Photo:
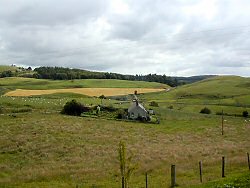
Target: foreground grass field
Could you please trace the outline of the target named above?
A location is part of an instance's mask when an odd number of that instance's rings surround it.
[[[182,186],[189,184],[196,184],[199,182],[197,165],[199,160],[203,160],[204,170],[204,181],[214,180],[220,178],[220,160],[222,155],[227,156],[227,164],[226,173],[228,174],[247,171],[246,151],[249,151],[249,137],[250,125],[245,125],[241,119],[237,118],[230,118],[225,129],[225,136],[221,136],[219,123],[220,119],[215,117],[205,117],[198,115],[191,117],[186,116],[178,117],[167,113],[167,119],[163,121],[160,125],[147,125],[140,123],[127,123],[115,121],[64,116],[57,113],[52,113],[47,112],[41,112],[19,113],[14,117],[6,115],[1,116],[2,123],[0,127],[1,133],[1,153],[0,157],[1,165],[1,181],[2,185],[19,186],[29,187],[36,186],[74,186],[77,184],[84,186],[90,186],[119,187],[119,166],[117,150],[118,144],[120,140],[124,140],[128,147],[129,152],[134,153],[134,159],[139,164],[139,168],[131,180],[131,187],[141,187],[143,184],[143,176],[146,171],[150,171],[150,182],[153,187],[166,186],[169,184],[169,168],[172,163],[177,164],[178,183]]]
[[[149,173],[149,187],[170,187],[170,165],[175,163],[177,170],[177,184],[181,187],[213,187],[219,185],[223,187],[225,183],[231,182],[230,178],[234,178],[239,175],[240,180],[247,179],[249,173],[247,163],[246,152],[250,152],[250,122],[242,117],[226,116],[224,124],[225,135],[221,136],[221,117],[214,113],[224,108],[226,112],[240,114],[242,110],[249,110],[250,103],[244,102],[245,106],[237,106],[236,102],[230,101],[230,105],[226,103],[217,103],[219,99],[213,99],[203,96],[197,99],[187,96],[180,99],[178,93],[183,87],[166,92],[139,95],[147,108],[153,108],[160,120],[160,124],[147,124],[135,122],[129,122],[99,118],[77,117],[63,115],[59,113],[65,103],[74,98],[85,104],[101,104],[125,108],[130,105],[130,98],[126,101],[93,98],[76,94],[57,94],[27,97],[16,97],[0,96],[0,103],[1,108],[0,115],[0,187],[120,187],[120,176],[118,154],[118,145],[121,140],[126,143],[128,154],[133,156],[132,162],[139,166],[131,178],[130,187],[144,187],[145,171]],[[229,179],[223,180],[221,184],[215,181],[221,181],[221,156],[226,156],[226,175]],[[205,115],[199,113],[200,108],[206,105],[213,109],[213,114]],[[199,183],[198,161],[203,161],[203,184]],[[159,102],[159,107],[148,106],[152,100]],[[248,102],[247,94],[242,91],[242,95]],[[202,95],[203,87],[198,84],[194,87],[200,87]],[[194,91],[191,86],[187,92]],[[221,87],[231,88],[222,84]],[[19,87],[25,84],[19,83]],[[173,104],[173,108],[168,107]],[[12,85],[13,89],[17,86]],[[242,172],[245,176],[241,177]],[[214,94],[210,92],[209,96]]]

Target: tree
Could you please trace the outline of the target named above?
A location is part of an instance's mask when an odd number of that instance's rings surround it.
[[[118,149],[120,165],[120,169],[122,180],[122,187],[127,188],[129,188],[129,180],[132,174],[137,167],[136,166],[131,164],[132,158],[132,156],[128,158],[126,158],[126,150],[125,143],[121,141],[120,141],[119,145],[119,149]]]
[[[106,99],[106,97],[102,94],[102,95],[98,97],[101,99]]]
[[[0,77],[4,78],[5,77],[12,77],[14,75],[12,71],[10,70],[6,70],[8,71],[3,71],[0,75]]]

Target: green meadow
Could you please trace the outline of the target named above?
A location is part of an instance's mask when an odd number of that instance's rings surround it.
[[[121,187],[120,166],[118,156],[118,143],[123,140],[126,145],[127,156],[131,158],[131,163],[137,166],[130,180],[129,187],[145,187],[145,173],[148,172],[148,187],[170,187],[170,164],[176,164],[176,180],[179,187],[222,187],[238,185],[242,187],[250,187],[249,180],[250,176],[247,164],[247,152],[250,152],[250,118],[242,118],[242,112],[246,110],[250,113],[250,79],[233,76],[221,76],[157,93],[140,94],[138,97],[147,109],[152,108],[160,120],[160,124],[154,124],[105,118],[105,112],[99,117],[78,117],[59,114],[66,102],[74,99],[88,106],[101,104],[118,108],[129,108],[133,96],[113,97],[102,99],[76,94],[65,93],[26,97],[12,97],[2,96],[6,92],[16,89],[46,89],[84,87],[96,88],[100,87],[121,88],[170,88],[166,85],[150,82],[139,82],[115,80],[84,80],[62,81],[43,80],[27,78],[4,78],[0,79],[0,180],[0,187],[116,187]],[[221,178],[221,156],[226,157],[226,178]],[[203,183],[200,184],[198,164],[201,160],[203,164]],[[221,115],[215,115],[222,111],[227,114],[224,117],[224,135],[221,135]],[[211,109],[211,114],[200,114],[200,110],[205,107]],[[156,101],[160,106],[150,106],[150,101]]]
[[[163,88],[170,87],[164,84],[154,82],[134,81],[119,80],[111,79],[87,79],[65,80],[53,80],[39,79],[29,78],[15,77],[12,77],[8,78],[0,78],[0,86],[4,88],[11,89],[55,89],[76,88]]]

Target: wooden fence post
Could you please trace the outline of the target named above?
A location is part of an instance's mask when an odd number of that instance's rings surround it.
[[[248,165],[249,171],[250,169],[250,164],[249,153],[247,152]]]
[[[222,160],[222,176],[224,179],[225,175],[225,157],[223,155]]]
[[[125,179],[122,175],[122,188],[125,188]]]
[[[175,165],[171,165],[171,187],[175,187],[176,183],[176,172]]]
[[[203,162],[199,161],[199,167],[200,179],[201,184],[202,182],[202,163]]]
[[[148,178],[147,173],[146,171],[145,178],[145,187],[148,188]]]
[[[221,132],[223,136],[224,134],[224,114],[222,109],[221,123]]]

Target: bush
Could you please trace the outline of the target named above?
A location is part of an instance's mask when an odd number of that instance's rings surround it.
[[[0,114],[2,114],[4,110],[3,111],[3,107],[0,106]]]
[[[149,105],[151,106],[158,107],[159,107],[158,103],[154,101],[152,101],[152,103],[151,101]]]
[[[117,111],[117,109],[111,105],[107,106],[101,106],[101,109],[104,111],[113,112]]]
[[[80,103],[75,100],[71,100],[73,101],[68,102],[64,105],[63,110],[62,109],[61,113],[64,114],[76,116],[80,116],[82,114],[80,113],[86,112],[90,110],[88,107],[86,107]]]
[[[127,115],[127,109],[120,109],[117,111],[117,115],[116,118],[119,119],[124,119]]]
[[[170,109],[173,109],[174,108],[172,104],[171,106],[167,107]]]
[[[206,114],[210,114],[211,112],[211,110],[206,107],[202,109],[201,109],[200,113]]]
[[[100,99],[105,99],[107,98],[103,95],[99,96]]]
[[[249,113],[248,115],[248,111],[243,111],[242,114],[243,117],[248,117]]]

